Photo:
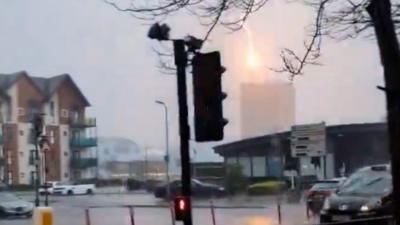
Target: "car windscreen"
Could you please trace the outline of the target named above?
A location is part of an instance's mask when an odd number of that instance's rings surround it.
[[[357,172],[348,178],[339,189],[338,194],[342,194],[345,195],[349,194],[360,195],[385,195],[389,194],[392,190],[392,178],[389,172],[364,171],[362,172]]]
[[[9,193],[0,193],[0,202],[8,202],[17,201],[18,199],[17,197]]]
[[[338,187],[339,182],[320,182],[322,183],[318,183],[313,186],[311,190],[319,190],[334,189]]]

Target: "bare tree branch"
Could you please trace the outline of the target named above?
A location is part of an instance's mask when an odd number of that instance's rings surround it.
[[[296,75],[302,75],[306,65],[321,65],[318,61],[321,54],[321,43],[324,36],[336,39],[340,41],[350,38],[364,37],[365,38],[375,38],[372,28],[372,21],[365,9],[371,0],[286,0],[286,2],[300,2],[305,5],[315,9],[315,21],[312,25],[311,31],[307,39],[304,43],[304,52],[299,54],[292,50],[287,48],[283,49],[280,54],[283,65],[279,68],[271,70],[278,72],[289,74],[292,81]],[[223,26],[231,31],[236,31],[242,28],[245,22],[251,14],[259,10],[264,7],[268,0],[145,0],[141,1],[137,0],[102,0],[114,8],[119,11],[128,13],[142,20],[157,20],[164,19],[171,14],[183,10],[199,18],[201,24],[208,28],[204,36],[204,41],[208,40],[214,29],[219,25]],[[400,0],[391,0],[392,4],[392,15],[396,30],[400,35]],[[126,8],[121,6],[124,1],[130,1],[130,3]],[[157,53],[162,58],[169,58],[165,55]]]
[[[301,56],[297,55],[294,51],[286,48],[282,50],[280,56],[284,65],[278,69],[272,69],[273,71],[281,73],[288,73],[290,76],[290,80],[293,80],[295,76],[303,74],[303,69],[307,64],[316,65],[320,65],[317,61],[320,55],[321,48],[322,38],[321,30],[323,17],[324,15],[325,5],[329,0],[321,0],[320,4],[317,11],[317,16],[316,18],[314,31],[309,42],[304,42],[305,53]]]

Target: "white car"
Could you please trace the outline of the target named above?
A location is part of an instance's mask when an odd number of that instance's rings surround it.
[[[53,195],[54,188],[60,185],[62,185],[62,183],[57,181],[49,181],[47,182],[39,188],[39,192],[41,195],[45,195],[46,193],[46,192],[51,195],[52,193]]]
[[[53,188],[53,194],[56,195],[82,195],[84,194],[91,195],[95,193],[95,185],[93,184],[59,184]]]

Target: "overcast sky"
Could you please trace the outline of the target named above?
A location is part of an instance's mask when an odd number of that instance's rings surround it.
[[[170,115],[171,148],[175,150],[178,148],[176,76],[161,74],[156,67],[158,60],[152,49],[161,47],[158,43],[147,39],[148,22],[138,20],[129,15],[117,11],[100,0],[37,0],[33,1],[19,0],[0,0],[0,73],[11,73],[25,69],[30,75],[47,77],[64,73],[69,73],[92,104],[87,114],[98,118],[98,136],[119,136],[132,139],[140,145],[160,149],[164,148],[164,131],[163,108],[153,102],[157,99],[165,101],[169,105]],[[358,39],[343,42],[326,41],[323,46],[322,66],[307,68],[304,76],[297,78],[294,83],[296,90],[296,123],[307,123],[325,121],[330,124],[371,122],[382,121],[385,115],[384,95],[376,89],[376,85],[382,85],[382,73],[375,41]],[[248,34],[243,30],[232,34],[221,28],[214,32],[204,50],[220,50],[223,55],[223,62],[228,69],[224,77],[224,89],[229,93],[225,105],[225,113],[230,122],[225,131],[227,141],[237,140],[239,136],[238,105],[238,88],[240,83],[254,79],[247,74],[256,74],[268,80],[274,77],[286,78],[281,74],[275,74],[266,68],[279,66],[279,49],[286,46],[301,51],[304,35],[304,26],[311,21],[312,15],[308,8],[295,4],[286,5],[283,1],[271,0],[264,9],[251,17],[247,25],[253,37],[254,50],[260,62],[259,67],[251,70],[243,65],[246,61],[245,56],[249,48]],[[184,14],[180,14],[166,20],[172,28],[172,37],[182,37],[190,33],[202,37],[206,28],[197,25],[199,21]],[[218,159],[213,155],[209,144],[204,145],[197,144],[198,160]]]

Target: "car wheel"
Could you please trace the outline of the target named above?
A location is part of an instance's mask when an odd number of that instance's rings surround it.
[[[68,190],[67,194],[69,195],[73,195],[74,194],[72,190]]]
[[[87,195],[93,195],[94,194],[92,189],[88,189],[86,192]]]

